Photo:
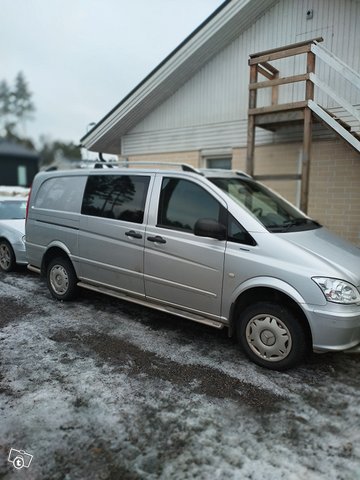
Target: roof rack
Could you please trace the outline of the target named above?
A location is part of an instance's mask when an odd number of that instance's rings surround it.
[[[110,168],[122,166],[122,167],[137,166],[143,166],[158,165],[165,166],[178,167],[182,169],[182,171],[190,172],[195,173],[199,175],[203,175],[199,170],[192,166],[188,164],[184,163],[171,162],[151,161],[115,161],[95,160],[97,161],[87,160],[86,159],[85,163],[89,163],[95,167],[93,168]]]
[[[243,171],[237,170],[228,169],[216,168],[202,168],[198,171],[201,173],[204,173],[205,175],[210,173],[214,174],[218,174],[220,173],[224,175],[236,175],[252,179],[251,175],[250,175]]]
[[[253,177],[245,172],[237,170],[235,171],[237,175],[246,177],[252,179]]]

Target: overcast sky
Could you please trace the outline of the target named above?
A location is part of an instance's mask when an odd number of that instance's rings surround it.
[[[85,133],[89,123],[98,121],[130,91],[188,35],[221,4],[223,0],[0,0],[1,16],[0,43],[0,80],[4,79],[12,84],[17,73],[21,71],[25,74],[36,107],[35,118],[27,123],[26,133],[36,141],[41,134],[48,135],[53,140],[58,139],[77,143]]]

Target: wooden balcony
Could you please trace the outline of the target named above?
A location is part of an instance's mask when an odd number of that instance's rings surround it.
[[[348,66],[331,52],[318,44],[324,40],[320,37],[311,40],[253,54],[249,56],[250,76],[249,93],[247,156],[247,172],[254,177],[254,156],[256,127],[260,127],[271,131],[275,131],[285,126],[298,125],[303,125],[302,171],[300,175],[277,175],[277,180],[301,180],[301,193],[300,208],[307,213],[312,134],[312,122],[322,122],[343,138],[353,148],[360,153],[360,106],[352,104],[343,97],[342,92],[336,92],[325,82],[315,75],[315,62],[317,56],[331,68],[339,73],[356,88],[360,89],[360,75]],[[306,71],[301,73],[288,76],[280,76],[280,71],[269,62],[299,55],[306,55]],[[302,82],[305,84],[303,100],[279,104],[279,87],[286,85],[293,85]],[[314,93],[315,87],[338,105],[333,112],[317,104],[314,100]],[[271,105],[263,106],[257,106],[258,92],[263,88],[271,89]],[[260,74],[266,80],[259,80]],[[271,178],[265,175],[262,179]]]

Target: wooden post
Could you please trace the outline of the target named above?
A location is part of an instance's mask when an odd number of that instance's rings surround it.
[[[302,167],[301,194],[300,205],[300,209],[306,213],[307,213],[308,209],[309,185],[310,174],[311,156],[312,130],[312,113],[310,109],[306,107],[304,113],[304,127],[303,144]],[[307,73],[314,73],[315,69],[315,55],[311,52],[307,52]],[[305,97],[306,101],[314,99],[314,85],[310,80],[306,80],[306,88]]]
[[[312,114],[310,108],[305,108],[304,117],[304,128],[303,141],[302,164],[301,186],[301,190],[300,209],[305,213],[307,213],[308,209],[309,183],[310,175],[311,145],[312,137]]]
[[[247,146],[246,169],[246,173],[252,176],[254,175],[254,160],[255,138],[255,115],[248,115],[248,123]],[[257,90],[252,88],[249,92],[249,110],[256,108]],[[250,66],[250,84],[257,82],[258,73],[256,64]]]
[[[279,87],[280,86],[276,85],[272,87],[272,105],[278,105]],[[275,80],[279,78],[279,72],[275,72],[277,73],[274,73],[273,78]]]

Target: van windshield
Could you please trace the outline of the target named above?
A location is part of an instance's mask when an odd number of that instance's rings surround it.
[[[270,232],[288,232],[309,230],[321,227],[319,223],[307,217],[290,204],[263,185],[249,179],[231,177],[227,178],[215,178],[209,177],[208,179],[228,195],[236,202],[241,205],[246,207]]]

